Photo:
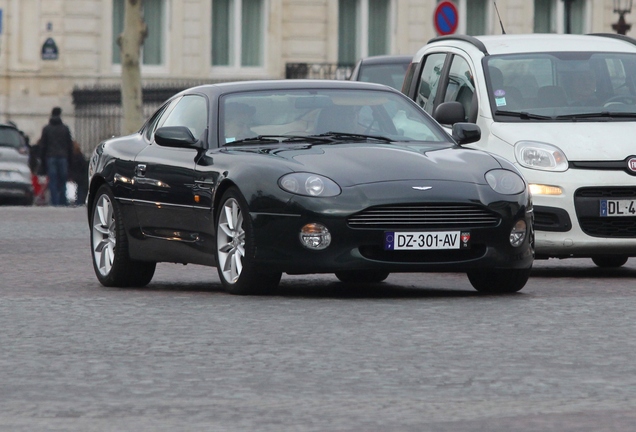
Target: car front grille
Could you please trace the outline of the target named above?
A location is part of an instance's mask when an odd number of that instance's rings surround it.
[[[379,246],[364,246],[359,248],[361,255],[368,259],[387,262],[410,263],[448,263],[468,261],[479,259],[485,255],[487,249],[485,244],[479,244],[467,249],[423,251],[388,251]]]
[[[419,204],[415,205],[371,207],[348,218],[348,225],[352,228],[406,229],[413,228],[435,229],[458,228],[466,229],[498,226],[501,216],[480,206],[458,204],[452,205]]]
[[[588,235],[595,237],[618,238],[636,238],[636,217],[629,216],[621,217],[600,217],[600,200],[605,199],[636,199],[636,187],[611,187],[607,188],[597,187],[590,187],[588,188],[582,188],[576,191],[574,199],[578,221],[582,231]]]
[[[612,218],[606,217],[600,218],[594,218],[587,217],[583,218],[579,218],[579,223],[583,231],[590,236],[599,237],[630,238],[636,237],[636,217],[626,217]]]

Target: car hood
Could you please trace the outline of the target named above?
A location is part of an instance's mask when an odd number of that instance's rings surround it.
[[[286,159],[288,167],[297,172],[306,172],[319,173],[328,177],[335,181],[342,187],[378,182],[410,180],[444,180],[485,184],[484,173],[489,170],[502,167],[495,158],[484,152],[441,144],[435,145],[417,145],[410,143],[410,145],[382,144],[336,144],[312,146],[301,149],[296,148],[278,149],[274,152],[259,153]]]
[[[537,141],[554,145],[561,149],[569,161],[580,161],[623,160],[628,156],[636,154],[636,137],[634,137],[634,122],[599,122],[539,123],[535,122],[523,123],[493,123],[491,127],[492,134],[512,145],[522,140]]]

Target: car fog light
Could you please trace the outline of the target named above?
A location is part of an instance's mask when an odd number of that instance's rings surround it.
[[[320,250],[327,248],[330,244],[331,240],[331,235],[326,227],[317,223],[311,223],[302,227],[299,237],[302,245],[309,249]]]
[[[562,195],[563,191],[559,186],[555,186],[538,184],[529,184],[529,188],[532,195]]]
[[[512,229],[509,237],[510,243],[513,247],[517,247],[522,244],[526,236],[526,228],[527,228],[525,220],[518,220]]]

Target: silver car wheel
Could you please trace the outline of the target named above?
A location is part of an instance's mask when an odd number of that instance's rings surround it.
[[[101,275],[106,276],[111,272],[115,256],[116,240],[116,222],[111,201],[107,194],[103,194],[98,199],[98,201],[94,208],[92,234],[92,248],[94,260]]]
[[[239,278],[243,269],[243,259],[245,255],[245,232],[243,226],[243,215],[240,209],[239,204],[234,198],[229,198],[224,204],[219,215],[217,235],[217,240],[219,267],[225,280],[229,283],[235,283]]]

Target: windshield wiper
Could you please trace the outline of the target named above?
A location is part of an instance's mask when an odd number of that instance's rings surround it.
[[[303,141],[304,142],[313,142],[317,141],[324,142],[330,142],[331,140],[327,138],[314,135],[259,135],[259,136],[247,138],[226,143],[225,145],[240,144],[248,144],[271,143],[287,143]]]
[[[240,144],[271,143],[277,143],[280,141],[279,140],[264,136],[254,136],[256,137],[251,137],[233,141],[225,143],[226,147],[228,145]]]
[[[530,113],[526,112],[508,111],[504,110],[496,110],[494,115],[510,116],[517,117],[521,119],[530,119],[549,120],[553,120],[554,117],[535,114]]]
[[[387,142],[394,142],[395,140],[387,137],[376,135],[370,135],[354,133],[350,133],[338,132],[332,131],[325,133],[313,136],[320,137],[329,137],[336,140],[346,139],[360,141],[370,140],[369,139]]]
[[[557,116],[556,119],[568,119],[575,120],[580,119],[599,118],[597,117],[606,118],[636,118],[636,113],[632,112],[615,112],[601,111],[603,112],[583,113],[563,115]]]

